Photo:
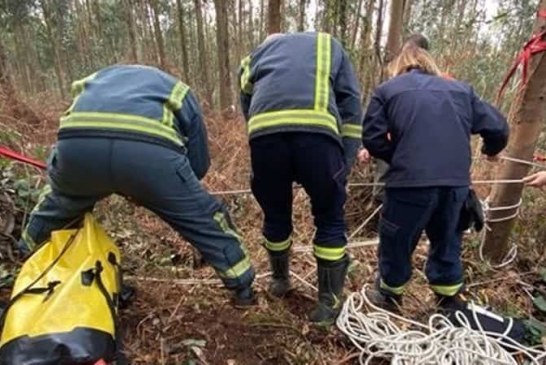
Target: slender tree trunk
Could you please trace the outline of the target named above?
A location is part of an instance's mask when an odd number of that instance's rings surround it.
[[[265,0],[260,0],[260,21],[259,28],[260,26],[259,33],[259,42],[263,41],[265,36]]]
[[[218,49],[217,53],[219,69],[220,83],[220,106],[222,110],[227,109],[232,103],[232,90],[230,66],[230,61],[229,56],[230,52],[229,45],[228,20],[227,4],[225,0],[214,0],[214,3],[216,11],[217,27],[216,36]]]
[[[157,0],[150,0],[150,5],[152,12],[153,20],[153,24],[155,39],[157,47],[159,60],[159,64],[164,68],[166,65],[166,57],[164,44],[162,32],[159,19],[159,8]]]
[[[281,33],[281,10],[282,0],[268,0],[268,27],[267,34]]]
[[[64,76],[61,64],[61,59],[58,47],[59,43],[54,34],[51,23],[51,14],[50,10],[49,5],[46,0],[41,0],[41,6],[44,17],[45,23],[46,32],[52,48],[54,57],[54,65],[57,83],[60,94],[63,100],[66,96],[64,78]]]
[[[123,0],[124,5],[126,14],[126,20],[129,38],[131,54],[131,60],[134,64],[139,62],[137,47],[137,38],[133,14],[133,5],[132,0]]]
[[[386,46],[385,59],[385,63],[389,63],[395,56],[399,51],[401,45],[403,25],[403,21],[405,5],[406,0],[400,0],[391,2],[390,15],[389,31]]]
[[[194,0],[196,16],[199,59],[200,68],[202,80],[202,86],[205,93],[205,97],[209,105],[212,106],[212,95],[210,91],[210,75],[209,71],[210,61],[207,60],[207,56],[205,42],[205,38],[203,22],[202,5],[201,0]]]
[[[337,7],[336,6],[337,12],[337,23],[339,26],[339,30],[338,34],[342,44],[345,48],[347,45],[347,25],[348,27],[347,20],[347,2],[345,1],[339,1]]]
[[[371,34],[372,32],[372,25],[375,0],[368,0],[365,18],[364,18],[361,32],[360,47],[359,74],[361,83],[363,86],[363,96],[369,95],[373,78],[371,66],[374,58],[372,48],[371,50],[372,38]],[[368,69],[366,69],[366,65],[368,65]]]
[[[186,43],[186,31],[184,23],[185,13],[183,5],[181,0],[176,0],[177,5],[178,25],[180,41],[180,46],[182,58],[183,76],[186,82],[189,82],[190,78],[189,70],[188,53]]]
[[[543,128],[546,117],[546,53],[542,52],[535,55],[532,59],[530,65],[528,83],[517,95],[511,106],[509,117],[511,124],[511,135],[506,154],[515,158],[531,161],[534,153],[539,136]],[[485,257],[496,263],[502,260],[507,250],[509,237],[515,222],[515,218],[500,222],[490,222],[491,231],[486,231],[484,250]],[[521,198],[523,186],[519,184],[497,184],[493,188],[490,198],[490,204],[491,208],[517,205]],[[495,179],[521,179],[529,172],[529,166],[517,163],[505,161],[498,172]],[[490,219],[494,220],[509,216],[514,213],[516,209],[510,210],[492,211]],[[534,35],[546,30],[546,21],[541,18],[537,18],[534,29]],[[546,11],[546,0],[541,0],[539,4],[539,11]]]
[[[305,14],[306,10],[307,0],[301,0],[299,1],[298,18],[298,28],[297,28],[299,32],[303,32],[305,29]]]
[[[358,32],[360,25],[360,20],[362,12],[363,0],[359,0],[359,2],[357,6],[357,11],[355,15],[355,22],[352,35],[351,38],[351,47],[354,49],[356,45],[356,41]]]
[[[255,33],[255,26],[253,14],[253,4],[252,0],[248,0],[249,11],[248,22],[248,30],[247,34],[249,38],[249,46],[250,48],[254,47],[255,41],[254,35]]]

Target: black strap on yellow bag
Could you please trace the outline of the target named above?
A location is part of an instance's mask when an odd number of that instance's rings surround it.
[[[120,339],[118,331],[117,318],[118,303],[121,286],[120,254],[118,249],[104,231],[95,221],[91,215],[87,214],[84,219],[83,228],[63,230],[53,232],[50,240],[36,250],[25,262],[15,282],[11,299],[4,311],[0,320],[0,365],[48,365],[71,364],[91,364],[102,359],[107,362],[125,363],[125,359],[120,356]]]

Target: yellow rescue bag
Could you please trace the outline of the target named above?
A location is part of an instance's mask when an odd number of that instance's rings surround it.
[[[103,358],[106,362],[114,361],[117,353],[116,338],[117,326],[116,322],[118,301],[121,285],[120,252],[116,246],[94,219],[91,214],[87,214],[84,219],[83,228],[57,231],[53,232],[50,240],[38,248],[25,262],[16,280],[10,302],[3,314],[0,341],[0,365],[29,365],[90,364]]]

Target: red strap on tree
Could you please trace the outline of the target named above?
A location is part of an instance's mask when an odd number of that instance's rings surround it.
[[[522,65],[522,80],[520,84],[520,88],[526,87],[528,80],[528,66],[532,56],[538,53],[546,51],[546,41],[542,39],[546,35],[546,31],[541,32],[533,35],[529,41],[524,46],[522,50],[516,58],[513,64],[506,75],[502,85],[497,96],[497,103],[500,101],[509,82],[520,65]],[[537,15],[542,18],[546,18],[546,10],[540,10]]]
[[[0,156],[3,156],[13,160],[25,163],[36,167],[42,169],[46,170],[46,164],[40,161],[36,160],[33,159],[20,154],[6,147],[0,146]]]
[[[535,152],[533,159],[536,162],[546,162],[546,156],[536,153]]]

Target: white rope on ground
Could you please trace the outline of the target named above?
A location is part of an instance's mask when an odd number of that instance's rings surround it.
[[[466,317],[460,311],[455,315],[461,326],[456,328],[445,316],[438,314],[431,315],[427,324],[423,324],[386,311],[373,305],[366,296],[366,286],[359,292],[352,293],[344,304],[336,323],[338,327],[360,351],[359,362],[362,365],[370,364],[374,359],[388,359],[392,365],[476,365],[496,365],[500,364],[517,365],[518,363],[509,350],[526,358],[532,364],[540,365],[540,361],[546,358],[546,352],[525,347],[506,336],[512,327],[510,325],[504,334],[486,333],[477,320],[476,310],[473,310],[473,315],[480,328],[479,330],[472,330]]]

